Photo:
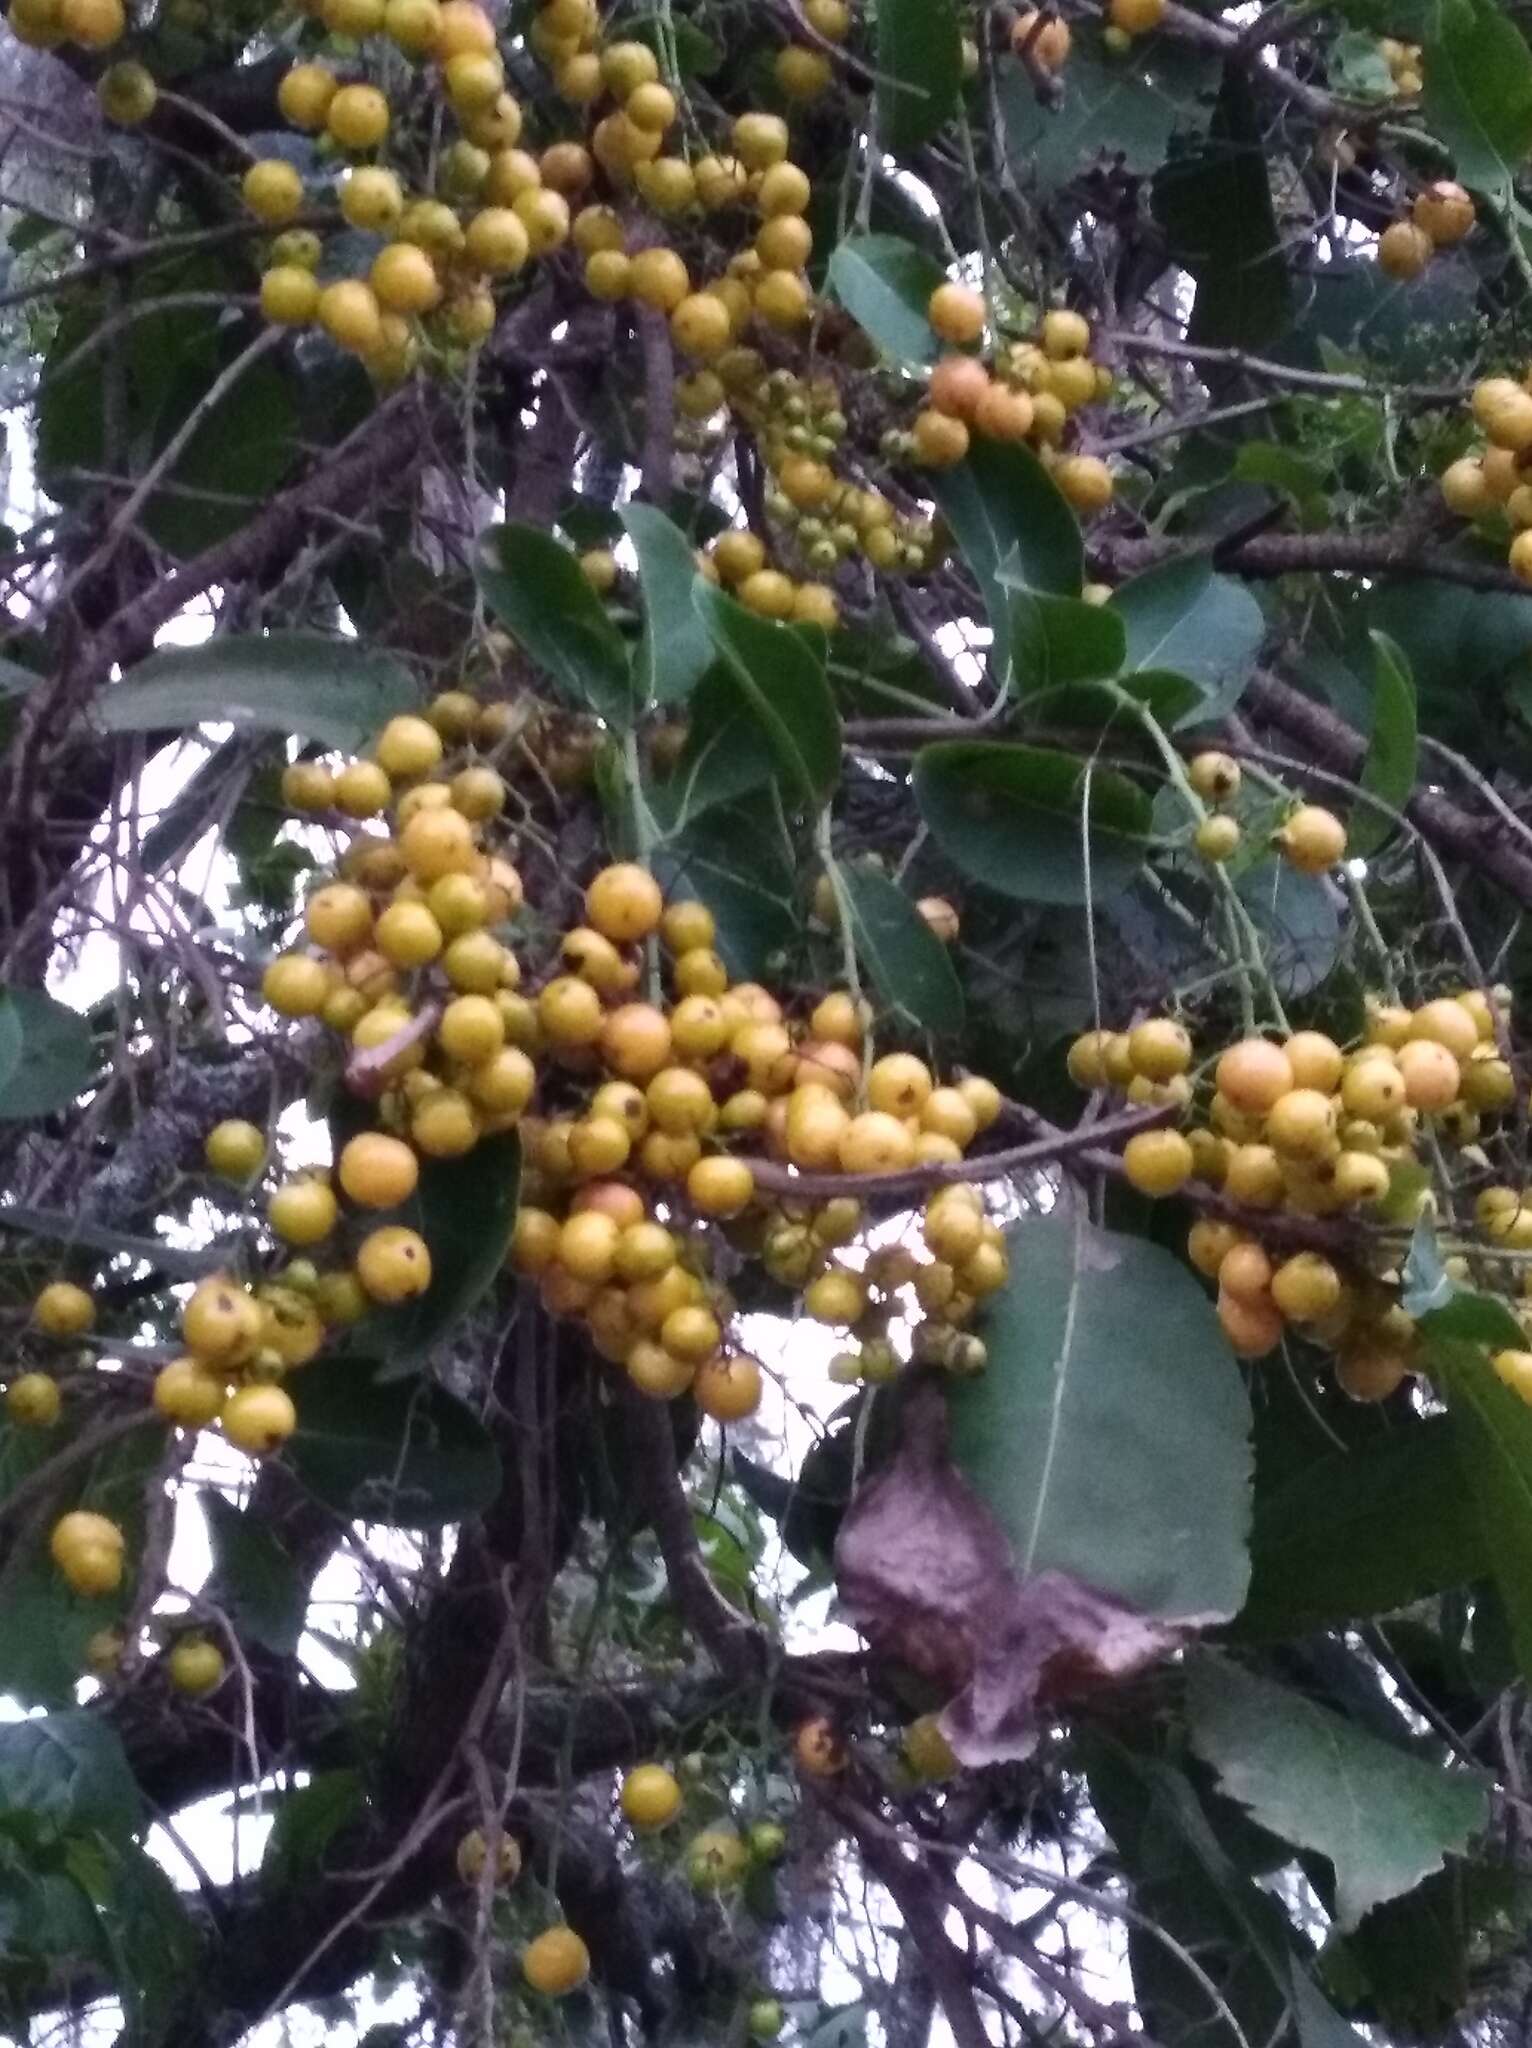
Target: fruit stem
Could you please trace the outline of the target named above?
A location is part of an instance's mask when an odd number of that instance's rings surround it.
[[[863,995],[853,933],[851,900],[832,846],[830,809],[826,807],[817,817],[815,827],[815,847],[824,871],[830,882],[836,903],[842,954],[842,969],[849,992],[860,1016],[862,1008]]]

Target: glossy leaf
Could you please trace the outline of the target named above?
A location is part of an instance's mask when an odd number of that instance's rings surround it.
[[[15,1828],[23,1822],[37,1838],[51,1838],[89,1827],[120,1836],[132,1832],[141,1817],[141,1800],[117,1730],[101,1718],[83,1710],[68,1710],[0,1726],[0,1829]]]
[[[851,932],[856,951],[883,1004],[900,1026],[950,1036],[962,1030],[964,1015],[963,997],[948,948],[934,935],[908,896],[889,877],[870,867],[849,865],[838,868],[839,885],[849,906]]]
[[[368,1360],[342,1356],[312,1364],[291,1382],[300,1424],[285,1453],[301,1484],[331,1507],[352,1518],[384,1520],[407,1529],[436,1527],[482,1511],[496,1497],[501,1467],[492,1439],[472,1411],[443,1387],[423,1379],[377,1384]]]
[[[753,979],[768,973],[771,957],[792,944],[800,929],[795,870],[782,840],[775,799],[758,793],[742,797],[697,819],[656,853],[654,866],[669,896],[701,899],[713,913],[718,927],[716,947],[735,979]]]
[[[1251,1540],[1252,1577],[1248,1599],[1233,1628],[1238,1639],[1270,1643],[1352,1621],[1381,1616],[1480,1576],[1487,1568],[1484,1538],[1456,1451],[1457,1419],[1441,1416],[1419,1419],[1406,1428],[1378,1434],[1372,1441],[1307,1460],[1284,1483],[1266,1491],[1258,1484]]]
[[[249,1508],[242,1511],[223,1494],[210,1490],[200,1496],[209,1529],[217,1597],[241,1638],[285,1657],[294,1653],[302,1634],[308,1602],[308,1586],[276,1529]]]
[[[1418,762],[1417,715],[1413,680],[1401,649],[1385,633],[1374,630],[1370,636],[1375,654],[1371,729],[1367,753],[1358,779],[1359,785],[1397,812],[1402,811],[1415,787]],[[1382,846],[1395,829],[1391,819],[1365,802],[1354,803],[1348,825],[1348,851],[1364,857]]]
[[[595,714],[622,731],[632,723],[637,707],[627,647],[570,551],[542,529],[510,523],[494,529],[484,539],[479,568],[479,585],[491,609],[536,666],[545,672],[566,702]]]
[[[19,1119],[47,1115],[67,1107],[89,1085],[96,1067],[91,1029],[85,1017],[40,989],[18,988],[0,989],[0,1119]]]
[[[891,151],[910,151],[930,139],[957,109],[962,77],[961,30],[955,0],[880,0],[876,18],[876,127],[878,144]]]
[[[1071,597],[1079,595],[1083,576],[1083,548],[1078,523],[1055,483],[1028,448],[978,439],[963,464],[932,476],[929,486],[964,559],[978,583],[996,639],[995,660],[1001,664],[1008,653],[1009,583],[1033,591]],[[1007,583],[1000,582],[1001,569],[1007,571]]]
[[[1148,797],[1124,776],[1103,768],[1088,774],[1086,765],[1072,755],[1031,747],[954,740],[925,747],[915,762],[914,785],[921,814],[941,848],[963,873],[997,893],[1026,901],[1071,904],[1098,899],[1123,887],[1143,865],[1153,813]]]
[[[720,590],[698,581],[693,602],[733,680],[742,703],[752,716],[775,763],[784,794],[793,805],[817,809],[827,801],[840,777],[841,725],[826,678],[824,657],[803,634],[786,625],[761,619]]]
[[[1223,1789],[1274,1834],[1329,1858],[1335,1871],[1337,1916],[1341,1927],[1353,1927],[1371,1907],[1409,1891],[1482,1828],[1488,1816],[1485,1784],[1469,1774],[1445,1772],[1437,1761],[1388,1744],[1339,1714],[1223,1658],[1200,1656],[1191,1663],[1188,1692],[1189,1724],[1194,1747],[1217,1772]]]
[[[1506,198],[1532,146],[1532,52],[1517,25],[1494,0],[1437,0],[1428,11],[1428,27],[1423,46],[1423,111],[1428,129],[1452,154],[1458,176],[1467,184]]]
[[[723,665],[716,665],[700,683],[688,709],[686,744],[672,775],[650,789],[652,810],[666,836],[678,834],[707,812],[769,787],[773,779],[773,759],[761,742],[760,727],[752,706],[742,698],[737,683]]]
[[[941,346],[927,319],[926,308],[933,290],[944,281],[945,271],[926,251],[893,234],[865,234],[847,238],[832,252],[827,269],[827,287],[883,354],[896,364],[913,367],[934,362]]]
[[[1128,642],[1121,619],[1108,607],[1090,605],[1079,599],[1022,591],[1013,592],[1010,609],[1011,687],[1021,696],[1086,679],[1115,677],[1125,664]],[[1002,569],[1000,581],[1007,581],[1008,572]]]
[[[1187,713],[1187,723],[1223,716],[1234,707],[1255,663],[1265,631],[1264,615],[1245,585],[1214,571],[1207,556],[1197,554],[1146,572],[1118,586],[1108,608],[1122,620],[1126,637],[1124,669],[1166,669],[1191,677],[1203,696],[1195,713]]]
[[[1104,50],[1097,27],[1076,21],[1069,60],[1060,76],[1064,96],[1056,107],[1044,106],[1020,65],[1000,65],[999,97],[1009,151],[1017,173],[1050,191],[1072,179],[1097,158],[1120,159],[1125,170],[1139,176],[1159,168],[1172,135],[1194,135],[1206,126],[1210,101],[1219,77],[1216,57],[1166,37],[1137,39],[1129,57]]]
[[[110,732],[184,731],[216,723],[307,738],[329,748],[354,754],[390,715],[414,708],[419,696],[409,672],[392,657],[356,642],[296,631],[221,635],[193,646],[164,648],[138,664],[97,700],[93,716]]]
[[[1206,147],[1167,161],[1154,178],[1153,210],[1166,234],[1172,259],[1191,273],[1197,287],[1187,337],[1203,345],[1253,347],[1270,343],[1285,331],[1293,311],[1293,292],[1272,197],[1265,140],[1251,89],[1240,70],[1226,70]]]
[[[623,508],[622,522],[637,552],[645,630],[635,659],[634,682],[639,704],[670,705],[686,700],[714,659],[712,644],[691,600],[697,573],[692,547],[678,527],[662,511],[634,501]]]
[[[954,1386],[951,1399],[953,1461],[1004,1526],[1022,1573],[1059,1569],[1151,1615],[1207,1621],[1231,1616],[1241,1607],[1247,1583],[1251,1477],[1250,1412],[1244,1384],[1205,1292],[1178,1259],[1145,1240],[1100,1230],[1067,1198],[1051,1213],[1027,1219],[1009,1234],[1010,1278],[985,1317],[989,1372]]]

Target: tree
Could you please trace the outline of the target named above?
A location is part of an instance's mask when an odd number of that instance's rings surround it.
[[[0,2031],[190,2048],[304,2015],[368,2042],[883,2042],[1148,2039],[1166,2048],[1525,2035],[1525,1683],[1532,1674],[1532,1352],[1524,914],[1532,907],[1532,515],[1527,188],[1532,62],[1517,11],[1488,0],[1211,14],[1153,0],[1017,14],[935,0],[519,4],[500,18],[471,0],[326,0],[264,16],[226,0],[10,0],[7,342],[41,497],[5,529],[0,921],[0,1311]]]

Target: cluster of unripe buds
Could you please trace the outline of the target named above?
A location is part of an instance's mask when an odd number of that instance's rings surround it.
[[[1506,994],[1499,989],[1436,997],[1411,1010],[1393,1002],[1371,1004],[1365,1038],[1349,1051],[1320,1030],[1300,1030],[1281,1040],[1247,1036],[1198,1065],[1191,1033],[1173,1018],[1148,1018],[1124,1032],[1095,1031],[1074,1041],[1068,1070],[1080,1086],[1121,1092],[1129,1102],[1178,1111],[1179,1124],[1135,1133],[1124,1146],[1121,1169],[1130,1185],[1152,1198],[1184,1194],[1204,1211],[1191,1228],[1187,1250],[1194,1267],[1218,1284],[1218,1314],[1234,1351],[1252,1359],[1273,1350],[1289,1324],[1335,1352],[1339,1382],[1357,1399],[1385,1399],[1413,1367],[1414,1325],[1398,1304],[1397,1253],[1359,1227],[1340,1248],[1304,1244],[1291,1219],[1356,1219],[1361,1226],[1394,1194],[1398,1169],[1426,1166],[1443,1140],[1470,1158],[1486,1125],[1514,1108],[1518,1085],[1502,1045],[1508,1014]],[[1513,1188],[1493,1187],[1478,1197],[1479,1226],[1491,1244],[1532,1246],[1532,1212]]]
[[[1409,281],[1422,273],[1438,248],[1452,248],[1464,240],[1476,223],[1476,208],[1470,193],[1461,185],[1448,179],[1428,183],[1414,198],[1408,216],[1392,223],[1379,238],[1377,257],[1380,266],[1390,277]]]

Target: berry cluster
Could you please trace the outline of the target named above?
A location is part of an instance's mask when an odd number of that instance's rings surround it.
[[[1508,547],[1508,566],[1522,580],[1532,582],[1532,473],[1526,466],[1532,451],[1532,374],[1531,370],[1520,381],[1508,375],[1483,378],[1473,387],[1471,410],[1486,443],[1478,453],[1463,456],[1450,463],[1440,478],[1441,493],[1449,509],[1464,519],[1504,519],[1514,531]]]
[[[1454,247],[1465,239],[1476,223],[1476,209],[1472,197],[1462,185],[1448,179],[1429,183],[1415,196],[1408,216],[1391,224],[1378,239],[1378,263],[1388,275],[1407,281],[1420,275],[1438,248]]]
[[[1412,1171],[1445,1142],[1463,1153],[1516,1104],[1516,1077],[1500,1045],[1509,1009],[1504,989],[1438,996],[1413,1009],[1373,1002],[1364,1040],[1349,1052],[1320,1030],[1299,1030],[1282,1041],[1247,1036],[1198,1069],[1190,1032],[1172,1018],[1148,1018],[1125,1032],[1093,1031],[1074,1041],[1069,1073],[1083,1088],[1121,1090],[1130,1102],[1182,1111],[1182,1127],[1145,1130],[1128,1139],[1121,1161],[1128,1183],[1152,1198],[1186,1192],[1205,1209],[1191,1227],[1187,1248],[1192,1265],[1217,1284],[1219,1318],[1235,1352],[1252,1359],[1273,1350],[1289,1323],[1335,1352],[1338,1382],[1356,1399],[1377,1400],[1392,1394],[1413,1367],[1415,1326],[1398,1303],[1397,1254],[1359,1228],[1324,1248],[1301,1244],[1292,1219],[1365,1219],[1394,1192],[1400,1168]],[[1494,1185],[1478,1195],[1478,1223],[1489,1246],[1532,1247],[1532,1211],[1521,1191]],[[1525,1391],[1532,1397],[1531,1360],[1524,1370]]]

